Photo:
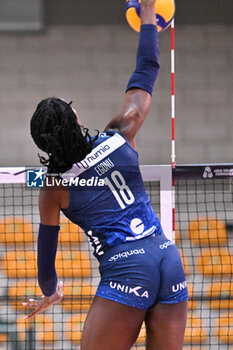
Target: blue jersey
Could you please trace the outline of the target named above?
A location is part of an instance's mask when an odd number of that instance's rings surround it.
[[[128,142],[120,133],[113,131],[108,131],[100,134],[94,145],[92,152],[87,155],[85,159],[80,162],[75,164],[70,170],[62,175],[62,178],[68,181],[68,185],[70,196],[69,208],[62,212],[73,222],[81,227],[87,235],[94,249],[94,254],[97,258],[103,255],[108,249],[124,242],[134,241],[150,235],[153,233],[161,234],[161,228],[160,221],[154,212],[148,195],[145,189],[139,168],[138,158],[138,154]]]

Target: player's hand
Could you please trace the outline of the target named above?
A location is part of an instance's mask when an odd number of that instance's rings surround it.
[[[155,0],[142,0],[140,5],[141,11],[140,16],[141,20],[141,24],[152,24],[156,25],[155,7]]]
[[[30,314],[24,317],[24,319],[29,319],[31,318],[38,313],[46,310],[52,306],[54,304],[62,300],[64,294],[63,291],[63,282],[59,282],[57,289],[55,293],[49,297],[43,296],[42,297],[40,300],[29,299],[29,302],[27,303],[22,303],[23,306],[30,309],[34,309],[34,311]]]
[[[154,5],[156,1],[157,0],[142,0],[141,3],[142,4],[146,5],[153,4]]]

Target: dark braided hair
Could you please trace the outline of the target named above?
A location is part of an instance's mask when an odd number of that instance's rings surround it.
[[[72,168],[72,165],[84,159],[88,153],[92,152],[93,145],[98,136],[99,132],[97,130],[97,135],[92,139],[88,132],[89,130],[79,125],[77,121],[77,118],[70,104],[58,98],[53,97],[42,100],[38,105],[31,119],[31,135],[35,143],[40,149],[48,154],[48,159],[40,155],[39,154],[40,162],[48,167],[48,173],[63,173]]]

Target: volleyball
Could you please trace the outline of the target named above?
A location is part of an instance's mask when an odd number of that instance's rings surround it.
[[[158,32],[164,31],[171,23],[171,22],[174,17],[175,13],[175,0],[156,0],[155,7],[157,26]],[[140,31],[141,22],[140,17],[140,4],[141,0],[126,0],[126,18],[129,24],[132,28],[133,29],[138,32]]]

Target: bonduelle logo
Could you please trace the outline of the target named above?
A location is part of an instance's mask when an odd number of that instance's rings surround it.
[[[26,171],[26,186],[30,188],[38,188],[45,187],[47,188],[61,185],[66,187],[67,186],[77,186],[82,187],[82,188],[86,186],[89,187],[100,187],[105,186],[105,184],[104,179],[100,179],[99,177],[95,176],[85,179],[87,178],[81,178],[72,176],[68,179],[61,178],[59,175],[55,174],[48,174],[45,177],[46,173],[45,171],[42,167],[38,169],[31,169]]]

